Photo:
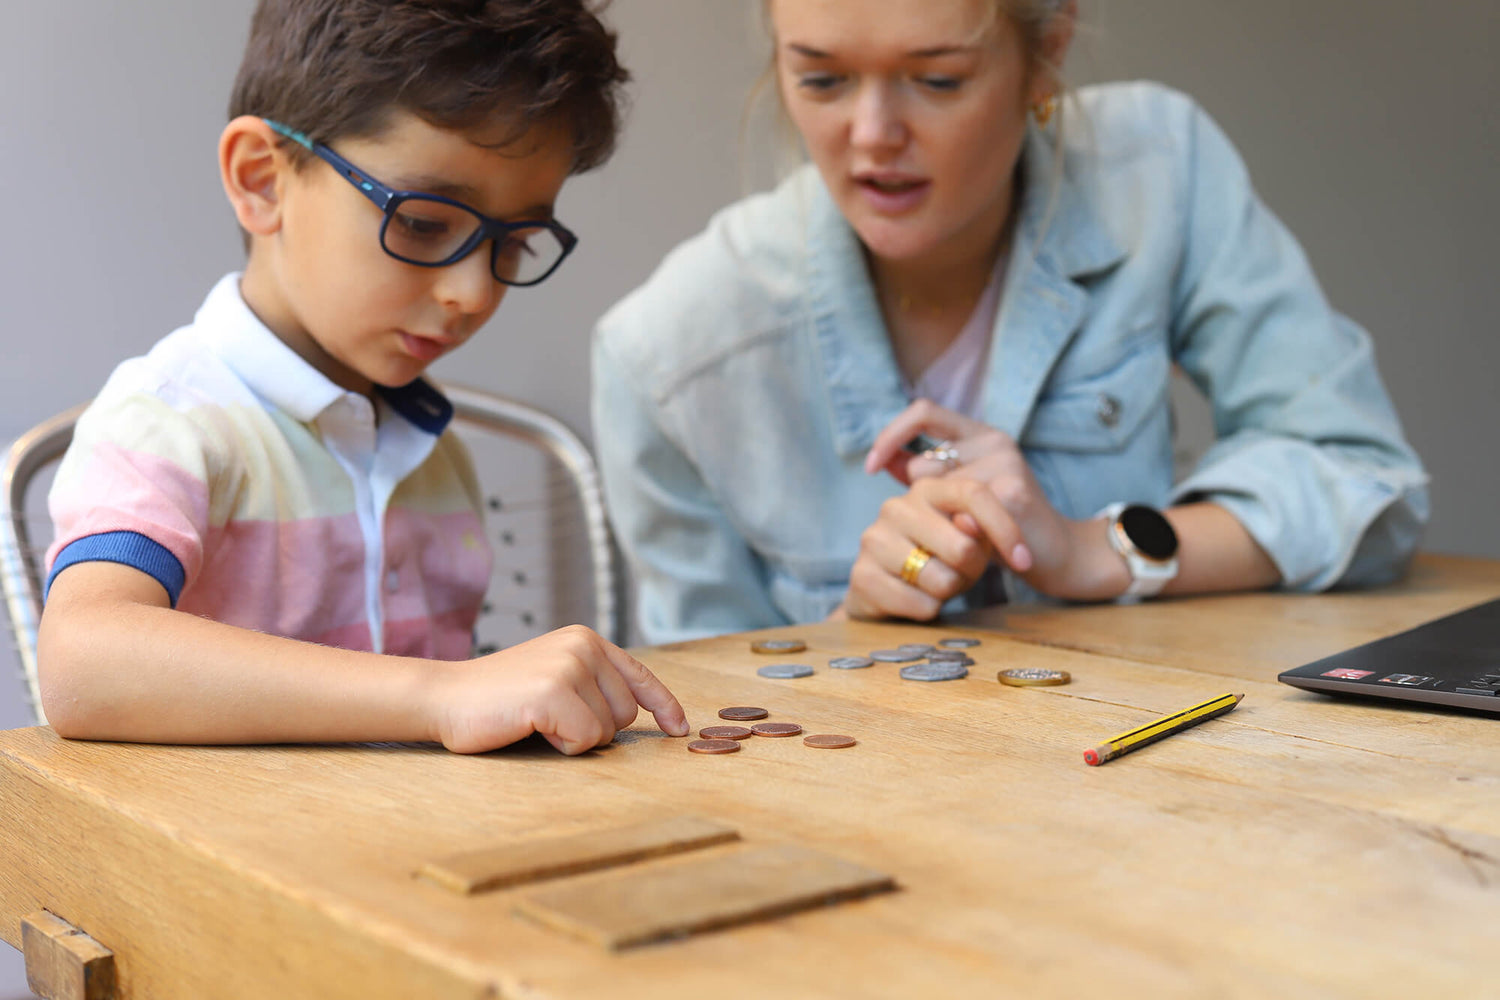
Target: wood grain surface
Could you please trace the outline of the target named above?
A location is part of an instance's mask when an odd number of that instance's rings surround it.
[[[559,837],[537,837],[456,854],[424,864],[416,874],[463,895],[572,874],[577,874],[725,843],[739,838],[734,828],[693,817],[673,817]]]
[[[1005,610],[994,627],[827,623],[754,634],[805,639],[814,676],[785,682],[759,678],[746,634],[638,651],[681,698],[696,729],[727,705],[764,705],[774,720],[857,737],[857,746],[835,753],[753,736],[736,755],[698,756],[642,719],[607,748],[565,759],[540,740],[470,758],[423,746],[192,748],[65,742],[44,728],[0,732],[0,936],[19,946],[21,917],[44,907],[114,951],[120,998],[529,998],[702,996],[773,991],[778,997],[1085,996],[1345,998],[1497,995],[1489,950],[1500,888],[1500,718],[1332,699],[1275,683],[1280,670],[1500,595],[1500,563],[1425,556],[1405,583],[1389,590],[1314,596],[1250,595],[1113,607]],[[797,845],[893,876],[901,891],[613,953],[517,914],[523,887],[463,896],[411,876],[424,862],[484,846],[578,834],[688,813],[739,830],[746,848]],[[840,672],[826,659],[956,634],[982,638],[968,679],[927,685],[900,680],[895,664]],[[1081,752],[1111,735],[1231,689],[1247,694],[1237,711],[1096,769],[1083,764]],[[1066,687],[1013,689],[994,682],[996,670],[1021,666],[1069,670]]]

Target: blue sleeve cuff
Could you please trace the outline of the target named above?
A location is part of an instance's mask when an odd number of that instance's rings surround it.
[[[114,531],[82,537],[68,544],[55,559],[44,589],[44,602],[54,580],[61,571],[75,564],[94,561],[114,562],[135,568],[157,580],[167,592],[171,604],[175,609],[185,583],[185,569],[173,553],[154,539],[134,531]]]

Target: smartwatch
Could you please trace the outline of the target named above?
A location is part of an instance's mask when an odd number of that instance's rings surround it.
[[[1131,584],[1121,597],[1127,600],[1155,596],[1178,572],[1178,538],[1169,521],[1160,511],[1148,506],[1136,504],[1113,503],[1098,515],[1106,520],[1106,532],[1110,545],[1125,561],[1131,577]]]

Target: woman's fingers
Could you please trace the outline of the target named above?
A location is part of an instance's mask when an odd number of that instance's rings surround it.
[[[905,473],[910,461],[904,449],[918,434],[924,434],[936,441],[955,441],[961,438],[975,435],[986,429],[985,425],[940,406],[928,400],[916,400],[879,432],[866,457],[865,470],[871,474],[889,467],[894,475],[898,464]]]

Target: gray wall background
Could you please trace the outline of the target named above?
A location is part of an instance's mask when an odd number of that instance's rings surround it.
[[[1421,7],[1402,0],[1258,0],[1084,0],[1086,25],[1068,67],[1075,82],[1142,77],[1160,79],[1195,94],[1239,143],[1263,195],[1304,242],[1332,300],[1373,332],[1386,378],[1412,439],[1432,471],[1435,516],[1425,543],[1434,550],[1500,557],[1500,528],[1489,514],[1500,477],[1488,431],[1500,424],[1492,382],[1500,368],[1493,235],[1499,228],[1495,55],[1500,9],[1492,0],[1460,0]],[[6,109],[0,140],[0,189],[7,199],[0,262],[9,363],[0,368],[0,440],[93,393],[114,365],[189,318],[213,280],[241,263],[240,244],[216,177],[215,142],[253,0],[30,3],[5,0],[0,66]],[[542,405],[587,436],[587,333],[595,317],[646,276],[665,250],[701,227],[711,211],[771,177],[763,141],[741,152],[743,97],[764,63],[755,0],[616,0],[609,13],[636,78],[632,113],[620,152],[606,168],[569,184],[559,214],[584,235],[580,251],[551,283],[513,293],[481,336],[434,371]]]
[[[1332,301],[1373,333],[1381,366],[1411,438],[1433,473],[1434,518],[1425,543],[1430,549],[1500,558],[1500,528],[1491,511],[1500,488],[1495,380],[1500,371],[1495,235],[1500,227],[1496,57],[1500,3],[1473,0],[1421,5],[1403,0],[1083,0],[1088,27],[1069,65],[1074,82],[1146,76],[1192,92],[1236,139],[1266,200],[1303,240]],[[5,28],[0,33],[0,192],[5,192],[0,267],[7,363],[0,367],[0,441],[94,392],[115,364],[189,318],[213,280],[242,261],[238,237],[216,180],[215,143],[253,0],[32,3],[4,0]],[[595,316],[646,276],[665,250],[702,226],[710,212],[770,176],[764,158],[742,158],[739,142],[743,97],[765,59],[752,0],[616,0],[609,13],[636,79],[633,111],[620,153],[604,170],[571,183],[558,211],[583,237],[582,247],[553,282],[511,295],[483,335],[434,371],[543,406],[587,436],[587,333]],[[0,727],[24,723],[18,687],[0,672]],[[0,958],[0,997],[6,993],[6,956]]]

